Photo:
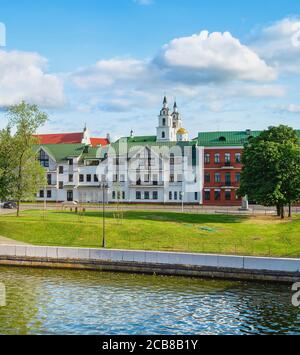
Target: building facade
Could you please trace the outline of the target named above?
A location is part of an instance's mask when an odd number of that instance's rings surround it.
[[[196,138],[190,139],[187,131],[184,127],[176,102],[171,110],[165,97],[158,118],[158,123],[155,136],[134,136],[132,130],[130,137],[123,137],[112,144],[108,134],[106,138],[91,138],[89,131],[86,127],[82,133],[47,135],[38,135],[39,143],[37,147],[38,157],[47,174],[47,185],[41,188],[37,196],[38,201],[75,201],[87,203],[95,203],[103,201],[103,194],[102,187],[105,186],[105,201],[114,202],[121,201],[131,203],[183,203],[212,206],[241,206],[242,200],[236,195],[241,181],[243,145],[250,139],[259,135],[261,131],[252,131],[200,132]]]

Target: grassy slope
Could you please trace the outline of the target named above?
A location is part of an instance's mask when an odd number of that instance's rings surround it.
[[[158,212],[129,211],[124,213],[123,221],[114,218],[113,212],[106,213],[107,248],[114,248],[181,251],[254,255],[266,255],[296,257],[300,257],[300,218],[298,217],[282,222],[274,217],[262,217],[250,218],[237,216],[189,214]],[[96,212],[87,212],[84,217],[68,212],[53,212],[26,211],[19,220],[13,216],[0,216],[0,235],[33,244],[41,245],[100,247],[102,239],[102,222],[101,215]]]

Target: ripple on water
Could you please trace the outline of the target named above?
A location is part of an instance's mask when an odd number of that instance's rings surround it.
[[[292,308],[290,286],[286,285],[191,279],[187,278],[165,277],[92,272],[86,271],[21,269],[0,267],[0,281],[5,283],[7,290],[7,307],[0,308],[0,333],[5,334],[155,334],[272,334],[277,333],[300,334],[300,322],[299,309]]]

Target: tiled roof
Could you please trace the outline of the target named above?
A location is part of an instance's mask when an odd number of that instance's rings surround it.
[[[46,148],[44,149],[52,155],[52,156],[57,162],[67,160],[67,158],[72,157],[78,157],[84,152],[85,146],[86,145],[80,144],[45,144],[41,145],[37,145],[36,147],[37,151],[40,148]]]
[[[250,137],[257,137],[262,131],[226,131],[224,132],[200,132],[198,135],[198,145],[206,147],[213,146],[243,146],[247,141]]]
[[[212,132],[199,132],[197,140],[199,146],[210,147],[221,146],[219,147],[225,146],[223,147],[230,146],[243,146],[247,141],[251,137],[257,137],[263,131],[254,131],[249,130],[245,131],[234,131]],[[300,130],[297,130],[298,135],[300,138]]]
[[[60,134],[43,134],[34,136],[38,139],[38,144],[81,144],[82,142],[83,137],[83,133],[64,133]],[[90,138],[92,147],[96,147],[100,145],[102,146],[106,146],[110,142],[105,138]]]
[[[91,145],[94,147],[101,146],[99,145],[104,146],[105,146],[109,144],[109,143],[108,139],[104,138],[90,138],[91,142]]]
[[[83,134],[82,132],[80,133],[72,133],[52,134],[43,134],[35,136],[35,137],[39,138],[38,139],[39,144],[74,144],[81,143],[83,138]]]

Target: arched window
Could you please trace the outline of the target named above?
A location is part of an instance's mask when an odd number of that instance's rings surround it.
[[[220,142],[226,142],[226,138],[223,136],[222,135],[219,139]]]
[[[163,140],[165,137],[165,132],[163,130],[162,135]]]
[[[162,121],[163,126],[167,125],[166,124],[166,119],[164,117]]]

